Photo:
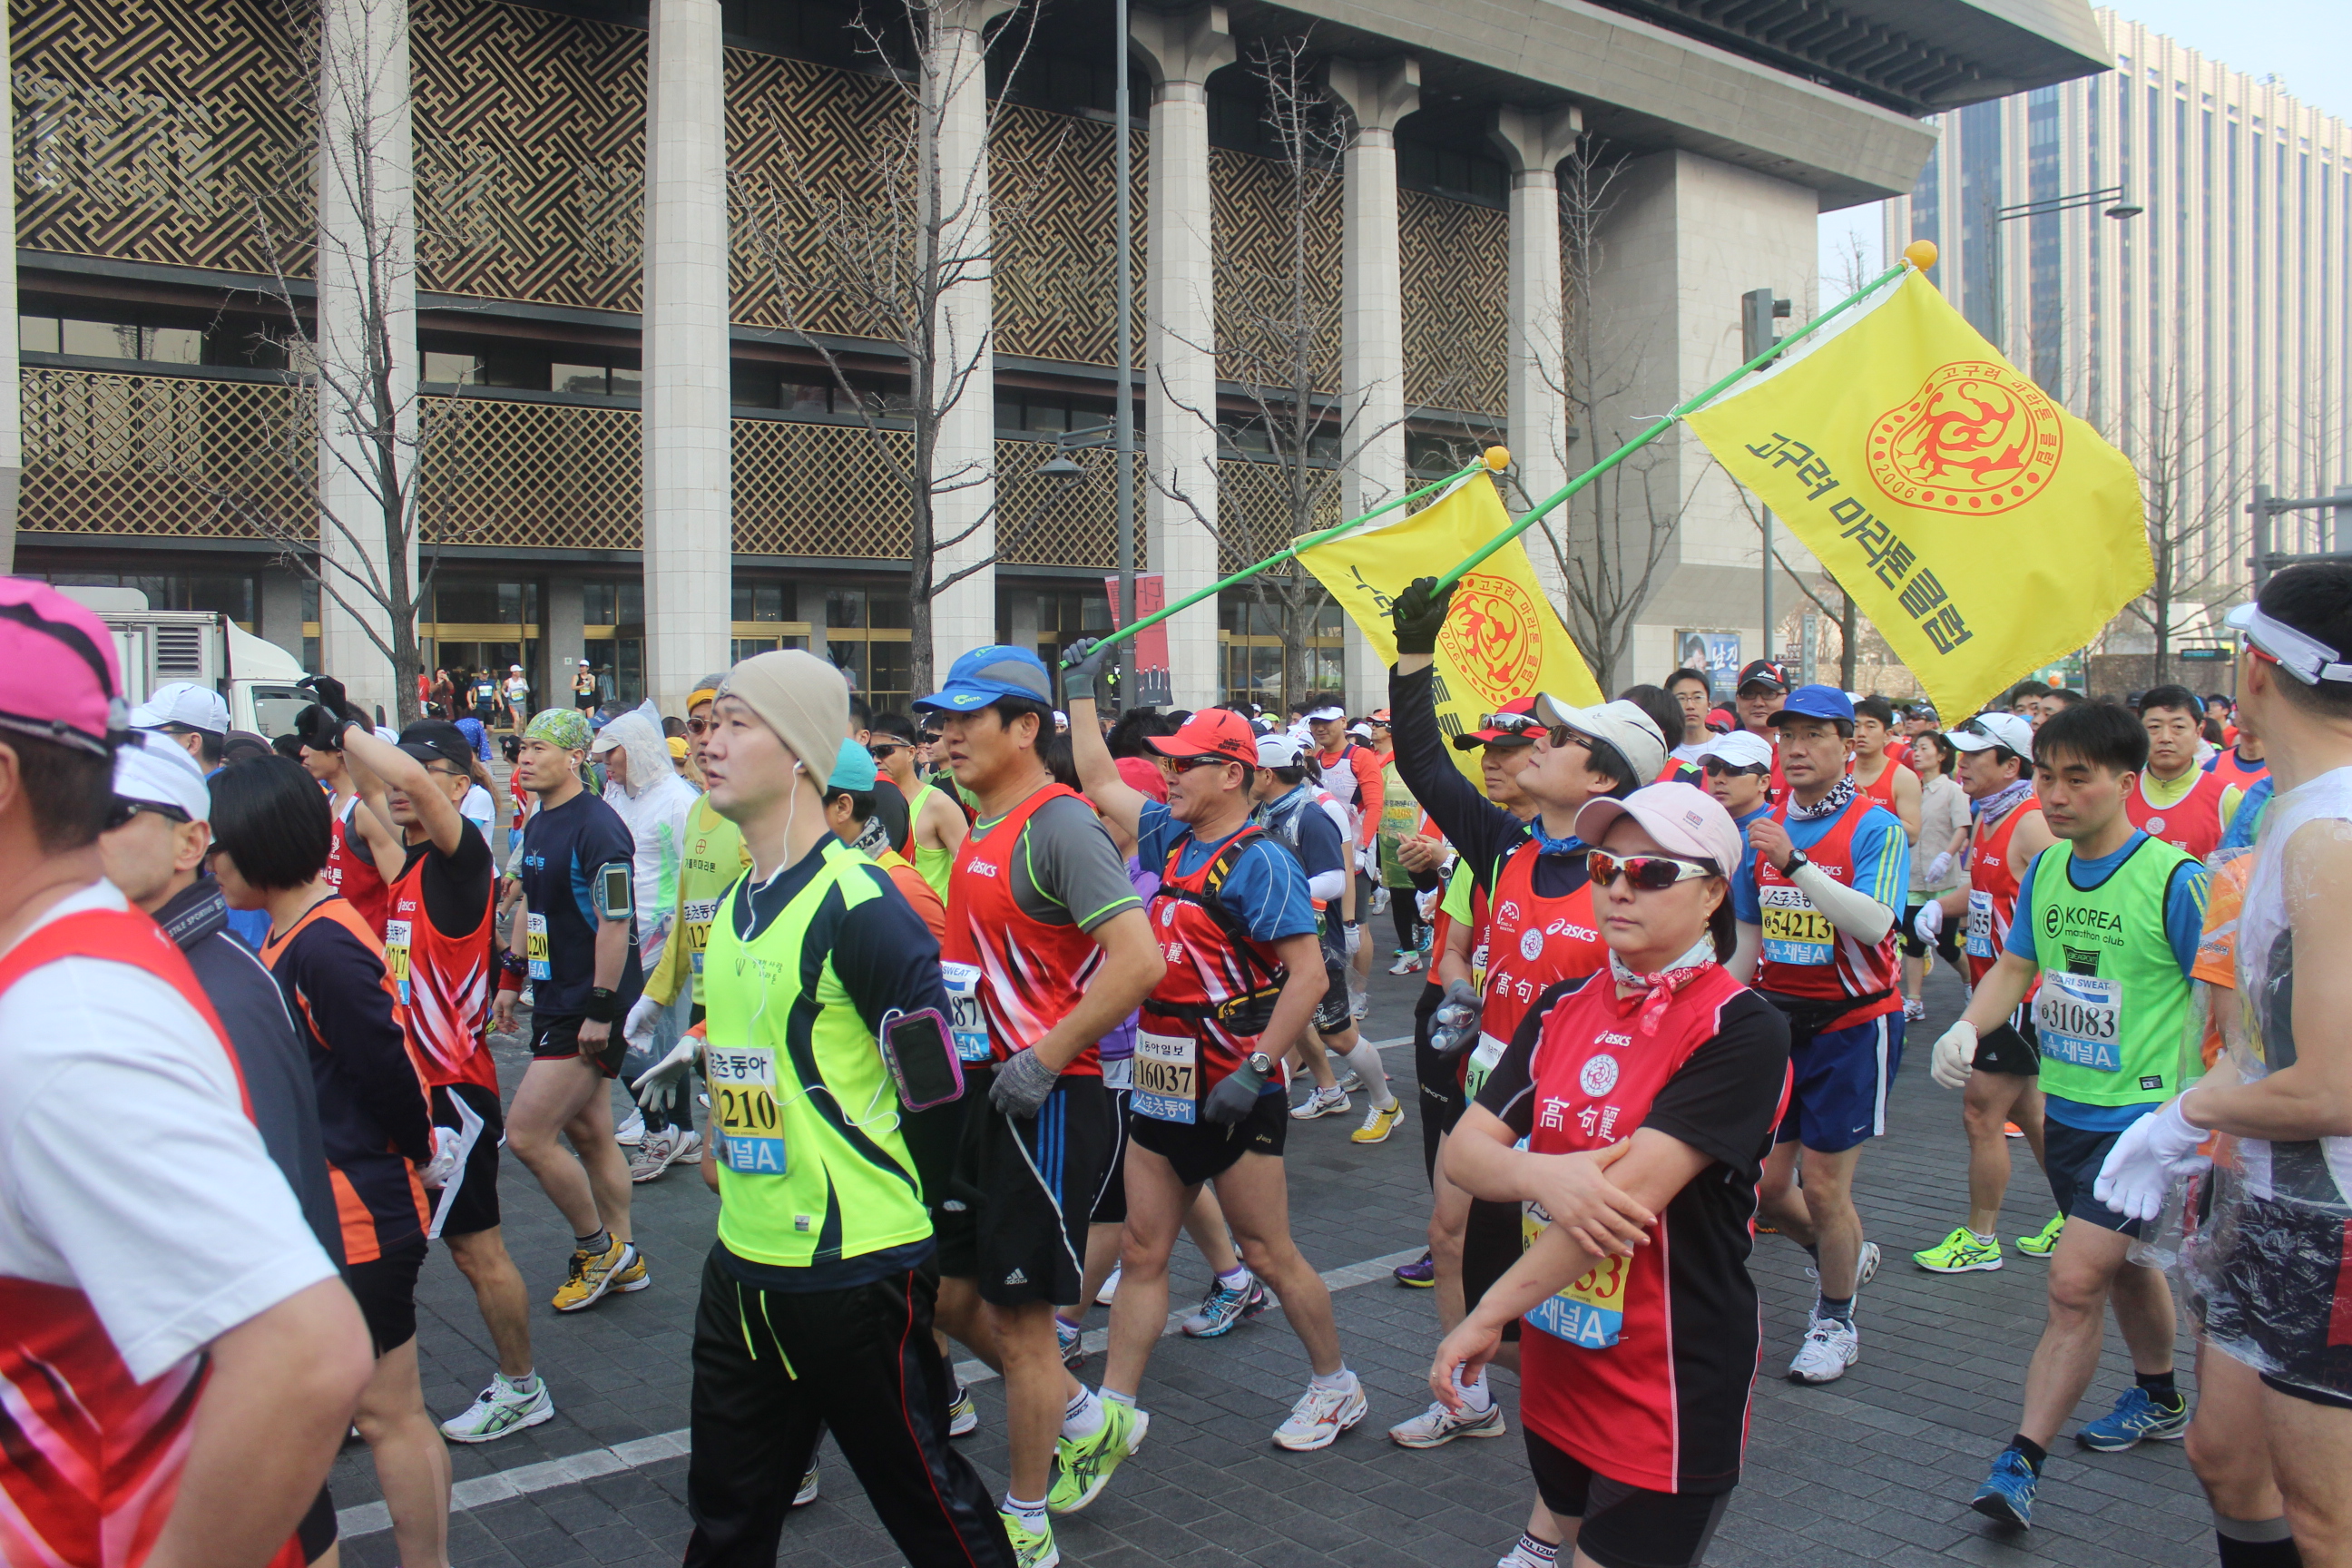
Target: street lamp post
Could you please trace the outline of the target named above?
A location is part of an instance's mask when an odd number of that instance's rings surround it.
[[[1133,465],[1135,441],[1132,380],[1130,221],[1131,198],[1129,20],[1128,0],[1115,0],[1114,111],[1115,128],[1115,285],[1117,384],[1114,420],[1116,507],[1116,563],[1119,584],[1118,626],[1131,626],[1136,616],[1135,591],[1136,566]],[[1120,656],[1122,667],[1133,672],[1136,641],[1129,637]],[[1122,685],[1121,692],[1133,692],[1139,688],[1131,683]]]
[[[1993,208],[1988,199],[1987,241],[1989,253],[1989,276],[1992,295],[1993,346],[2007,356],[2000,247],[2000,226],[2011,221],[2096,206],[2105,207],[2103,216],[2121,222],[2141,215],[2146,209],[2125,199],[2125,187],[2119,185]]]

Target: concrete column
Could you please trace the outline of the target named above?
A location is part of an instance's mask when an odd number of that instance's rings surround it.
[[[15,211],[13,199],[0,204],[0,575],[13,571],[18,496],[22,471],[21,397]],[[14,170],[13,112],[0,117],[0,169]],[[10,58],[7,16],[0,13],[0,59]]]
[[[304,652],[302,576],[295,570],[264,569],[259,574],[258,635],[300,661]]]
[[[937,384],[929,395],[940,410],[935,455],[933,511],[935,579],[977,564],[980,568],[934,596],[930,608],[934,674],[941,678],[956,656],[995,641],[995,540],[992,271],[983,30],[988,21],[1012,8],[1009,0],[947,0],[930,10],[930,39],[922,66],[923,132],[936,142],[938,189],[929,193],[941,226],[941,282],[935,323]]]
[[[374,357],[388,351],[391,363],[390,406],[399,432],[403,486],[415,484],[417,359],[415,309],[415,235],[408,21],[406,0],[326,0],[321,8],[318,204],[317,321],[320,539],[325,582],[320,605],[322,670],[342,681],[352,701],[394,719],[399,710],[392,665],[368,633],[391,645],[391,618],[361,584],[371,581],[389,586],[394,530],[387,527],[376,473],[382,448],[365,434],[383,416],[368,377]],[[414,534],[404,541],[409,583],[416,580]]]
[[[1521,486],[1530,504],[1558,491],[1570,473],[1563,357],[1563,285],[1557,165],[1573,152],[1581,129],[1580,112],[1573,106],[1538,113],[1502,105],[1492,111],[1487,138],[1511,168],[1507,307],[1509,330],[1507,385],[1508,443]],[[1566,620],[1565,586],[1557,558],[1546,542],[1531,537],[1527,547],[1538,579],[1550,592]]]
[[[551,685],[541,706],[569,705],[572,700],[571,684],[586,655],[583,625],[583,581],[579,576],[551,574],[542,581],[541,611],[543,651],[551,672]]]
[[[1009,591],[1010,598],[1007,607],[1010,634],[1009,641],[1012,645],[1034,650],[1038,644],[1040,630],[1039,598],[1034,591],[1016,588]]]
[[[1342,475],[1340,515],[1349,518],[1405,491],[1407,472],[1401,290],[1401,256],[1394,132],[1398,121],[1419,109],[1419,62],[1405,57],[1370,63],[1334,58],[1327,68],[1326,87],[1353,124],[1343,167],[1341,450],[1348,461]],[[1343,617],[1346,687],[1350,711],[1365,712],[1385,705],[1386,672],[1352,618]]]
[[[1214,296],[1205,81],[1211,74],[1236,58],[1225,6],[1213,5],[1173,14],[1137,11],[1130,16],[1130,38],[1151,80],[1147,209],[1145,521],[1150,563],[1164,574],[1167,602],[1173,603],[1217,580],[1217,543],[1192,510],[1214,518],[1218,484],[1214,418],[1216,384]],[[1178,707],[1202,708],[1222,700],[1215,602],[1207,600],[1167,621],[1173,701]]]
[[[731,434],[729,340],[730,297],[721,7],[717,0],[650,0],[643,303],[643,499],[647,689],[666,712],[678,712],[697,677],[727,664],[731,572]]]

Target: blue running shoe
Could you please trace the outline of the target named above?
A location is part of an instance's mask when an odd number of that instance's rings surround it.
[[[1971,1500],[1970,1508],[1992,1520],[2023,1528],[2030,1527],[2037,1477],[2024,1457],[2014,1448],[2006,1448],[1996,1458],[1987,1479]]]
[[[2176,1395],[2177,1402],[2171,1408],[2156,1402],[2146,1390],[2137,1385],[2122,1393],[2110,1415],[2084,1425],[2076,1434],[2076,1441],[2084,1447],[2102,1452],[2122,1452],[2145,1440],[2178,1440],[2183,1437],[2191,1415],[2185,1400]]]
[[[1412,1288],[1426,1289],[1433,1288],[1435,1283],[1433,1254],[1425,1250],[1419,1259],[1398,1267],[1391,1273],[1400,1285]]]

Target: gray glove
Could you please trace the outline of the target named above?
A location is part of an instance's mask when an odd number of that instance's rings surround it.
[[[1264,1076],[1245,1061],[1243,1066],[1223,1079],[1211,1091],[1202,1109],[1202,1114],[1211,1121],[1228,1126],[1237,1124],[1253,1111],[1264,1084]]]
[[[1043,1064],[1031,1048],[1024,1048],[994,1068],[989,1092],[992,1103],[1002,1114],[1034,1120],[1058,1083],[1058,1074]]]
[[[1433,1051],[1443,1060],[1449,1063],[1477,1042],[1483,1008],[1482,999],[1467,980],[1457,979],[1448,982],[1443,999],[1433,1014],[1431,1041]]]
[[[1064,649],[1065,689],[1090,696],[1096,679],[1111,660],[1118,645],[1103,643],[1100,639],[1086,637]]]

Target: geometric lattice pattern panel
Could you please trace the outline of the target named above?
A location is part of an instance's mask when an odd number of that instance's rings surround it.
[[[917,235],[908,201],[908,106],[904,93],[893,83],[781,57],[731,48],[726,56],[732,318],[736,321],[850,337],[878,338],[897,331],[861,295],[911,266]],[[778,299],[778,273],[793,292],[790,313]],[[842,288],[845,274],[856,277],[858,287]]]
[[[29,532],[258,539],[316,536],[314,397],[307,388],[278,384],[28,368],[21,372],[24,462],[17,525]]]
[[[999,556],[1006,563],[1113,568],[1116,559],[1117,455],[1107,448],[1089,448],[1069,454],[1084,472],[1081,478],[1065,480],[1038,477],[1036,469],[1055,454],[1051,442],[1001,440],[996,443]],[[1146,499],[1145,480],[1138,462],[1133,490],[1139,519]],[[1146,568],[1147,531],[1137,527],[1138,568]]]
[[[1230,574],[1281,550],[1300,534],[1332,526],[1340,521],[1335,471],[1310,468],[1305,474],[1306,519],[1296,517],[1290,484],[1289,464],[1226,458],[1220,461],[1217,508],[1221,575]]]
[[[642,494],[639,416],[636,411],[469,396],[421,398],[424,443],[419,483],[420,538],[453,544],[631,550],[639,548],[642,535]]]
[[[1110,125],[1000,102],[992,129],[990,170],[994,207],[992,281],[996,345],[999,353],[1095,364],[1110,364],[1115,357],[1115,142]],[[1144,337],[1149,139],[1139,131],[1131,134],[1130,261],[1134,304],[1131,353],[1140,354]]]
[[[1507,358],[1512,324],[1507,320],[1509,215],[1502,211],[1410,190],[1399,191],[1405,394],[1408,405],[1434,405],[1505,416],[1507,411]]]
[[[1288,163],[1212,147],[1210,161],[1219,376],[1271,391],[1290,385],[1298,354],[1293,337],[1304,338],[1312,387],[1327,391],[1338,384],[1340,349],[1339,285],[1342,191],[1339,177],[1308,174],[1303,193]]]
[[[732,461],[735,551],[745,553],[906,560],[908,536],[907,491],[893,476],[892,464],[912,460],[911,440],[899,431],[879,433],[888,460],[875,450],[876,437],[862,426],[763,419],[738,419],[733,422]]]
[[[17,245],[26,248],[267,274],[273,266],[265,229],[278,237],[280,264],[298,276],[309,271],[311,169],[315,139],[299,54],[276,0],[11,0]]]

